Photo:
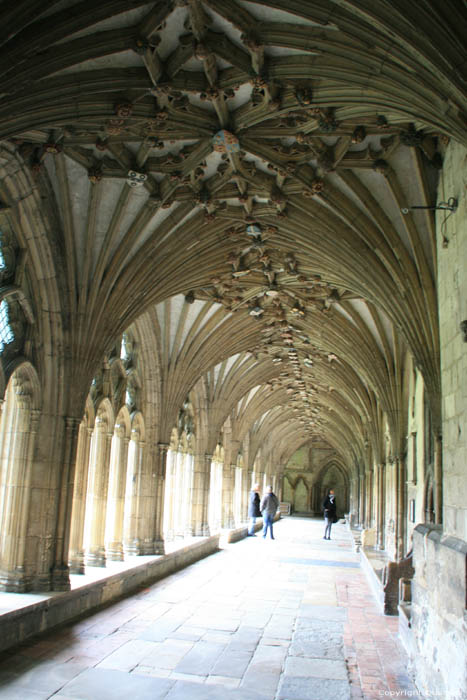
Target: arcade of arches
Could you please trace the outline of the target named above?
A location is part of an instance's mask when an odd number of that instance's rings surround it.
[[[411,658],[420,687],[459,697],[466,695],[467,409],[467,214],[464,194],[467,185],[466,6],[457,0],[356,0],[53,0],[18,0],[1,8],[0,180],[0,387],[0,587],[5,591],[68,590],[70,574],[138,554],[163,554],[166,540],[205,535],[244,524],[250,483],[270,484],[298,513],[318,514],[325,489],[335,487],[340,511],[369,547],[397,563],[413,549]]]

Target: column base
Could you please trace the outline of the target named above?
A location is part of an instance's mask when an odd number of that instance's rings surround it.
[[[2,572],[0,574],[0,591],[19,593],[23,593],[31,590],[32,584],[30,577],[28,577],[22,572]]]
[[[110,561],[124,561],[124,553],[122,543],[115,543],[111,543],[106,549],[106,558]]]
[[[229,529],[227,530],[235,529],[236,525],[235,526],[235,521],[233,517],[226,518],[222,525],[222,529]]]
[[[106,565],[106,560],[105,551],[101,550],[94,552],[86,552],[85,557],[85,563],[87,566],[102,567],[104,568]]]
[[[165,548],[164,541],[154,540],[148,540],[144,542],[140,542],[139,551],[136,553],[141,556],[152,556],[156,555],[165,554]]]
[[[211,535],[210,528],[208,523],[203,523],[196,526],[193,533],[193,536],[200,537],[210,537]]]
[[[56,567],[52,570],[51,581],[51,589],[54,591],[69,591],[71,588],[69,576],[70,570],[68,566],[59,566],[61,567]]]
[[[155,540],[153,544],[154,554],[155,555],[165,555],[165,544],[164,540]]]
[[[142,551],[141,550],[141,543],[139,539],[135,539],[124,543],[124,553],[129,556],[136,556],[141,555]]]
[[[69,568],[70,574],[85,575],[85,556],[83,550],[72,554],[70,558],[69,564]]]

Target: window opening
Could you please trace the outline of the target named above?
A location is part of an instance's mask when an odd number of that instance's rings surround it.
[[[131,354],[131,343],[126,333],[124,333],[122,337],[120,356],[120,360],[126,361],[130,358]]]
[[[0,304],[0,353],[2,353],[6,345],[10,344],[14,339],[14,335],[10,323],[9,311],[8,304],[5,299]],[[0,255],[3,259],[2,253],[0,248]]]

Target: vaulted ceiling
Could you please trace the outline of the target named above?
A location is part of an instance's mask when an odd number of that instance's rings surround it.
[[[50,243],[50,275],[56,277],[61,315],[70,331],[66,338],[77,376],[89,380],[114,338],[144,313],[151,314],[160,339],[159,353],[171,367],[174,396],[181,400],[203,376],[224,420],[233,410],[248,429],[275,435],[288,452],[312,438],[349,454],[386,415],[396,451],[402,446],[405,357],[409,350],[423,374],[435,417],[439,409],[439,349],[436,298],[436,249],[434,212],[409,207],[435,204],[438,175],[449,138],[466,143],[465,40],[467,24],[465,6],[455,0],[266,0],[56,1],[19,0],[1,8],[0,127],[4,181],[0,194],[5,203],[15,207],[16,225],[24,247],[31,247],[37,298],[43,298],[44,255],[34,257],[32,239],[40,232]],[[23,218],[28,218],[31,234],[20,233]]]

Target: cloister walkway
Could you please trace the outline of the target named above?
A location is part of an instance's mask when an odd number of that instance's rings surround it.
[[[334,525],[332,541],[322,540],[322,520],[288,517],[274,525],[276,540],[264,540],[259,536],[226,546],[221,551],[92,615],[0,655],[0,700],[159,700],[336,700],[418,695],[407,674],[406,659],[397,639],[397,618],[385,617],[379,612],[353,550],[349,532],[343,524]]]

